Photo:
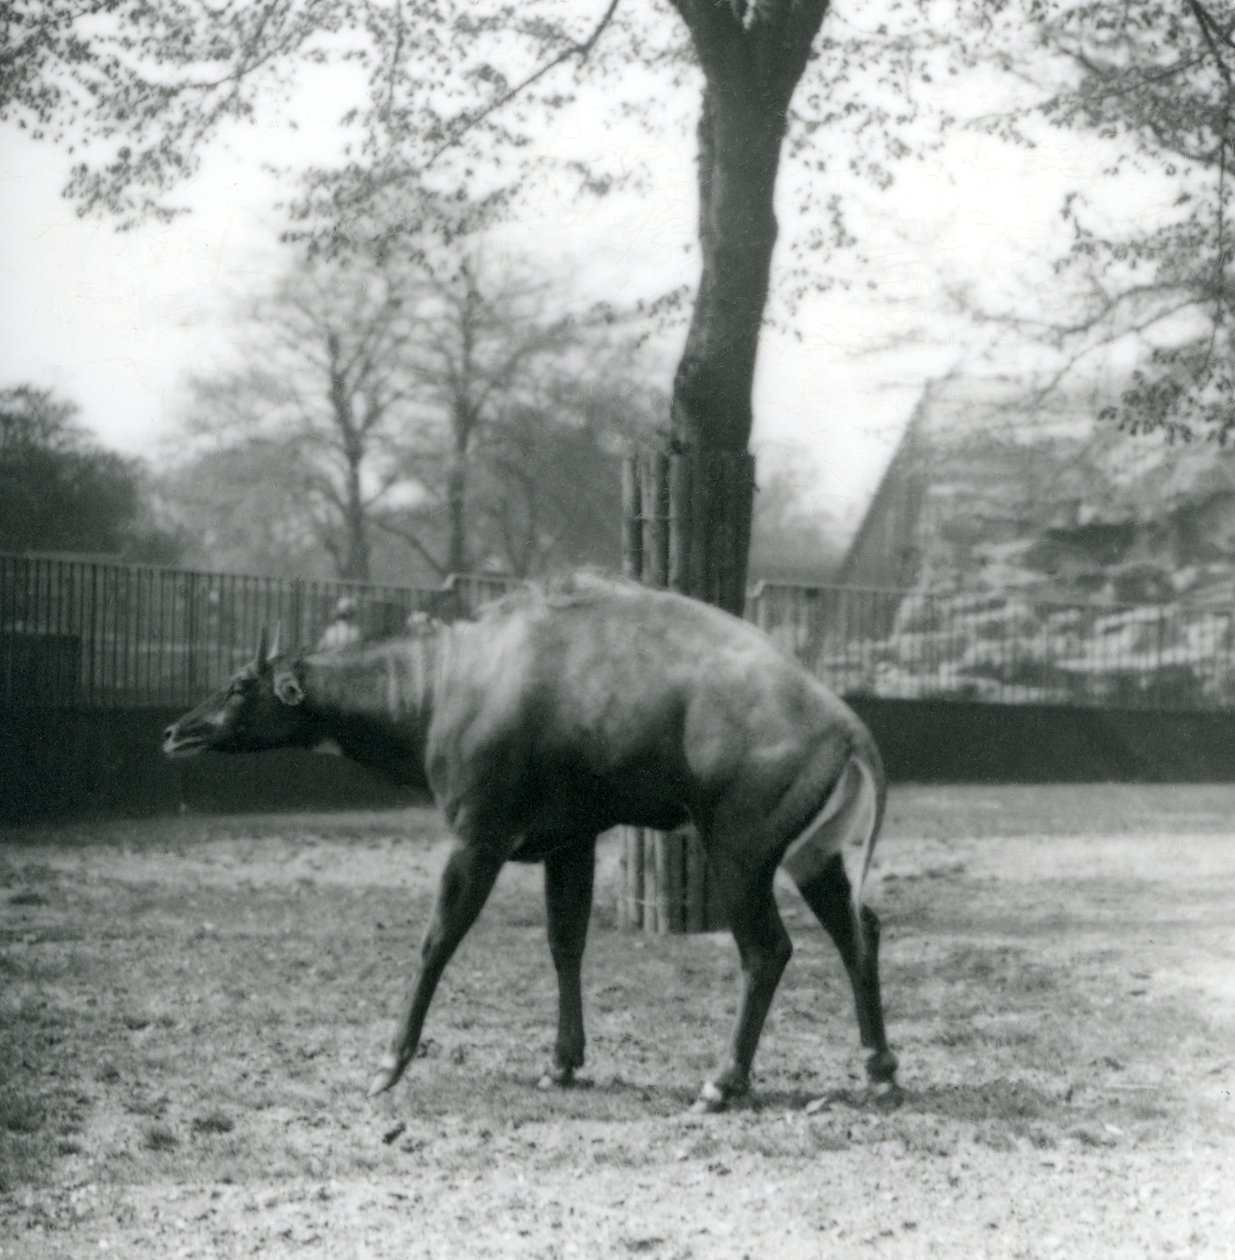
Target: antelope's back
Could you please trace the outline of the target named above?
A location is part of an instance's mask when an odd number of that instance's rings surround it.
[[[649,759],[696,774],[721,774],[736,757],[771,756],[842,733],[853,743],[866,744],[870,739],[856,714],[753,625],[695,600],[625,581],[590,578],[562,593],[532,591],[524,598],[504,602],[475,627],[488,660],[480,671],[494,722],[528,723],[527,738],[583,748],[596,766]]]
[[[705,816],[720,799],[741,800],[748,815],[771,808],[788,794],[812,798],[838,776],[851,752],[870,741],[856,715],[752,625],[693,600],[630,583],[589,578],[585,585],[525,592],[490,609],[474,623],[455,623],[440,657],[427,757],[430,785],[459,833],[501,831],[546,835],[605,828],[620,823],[667,828]]]

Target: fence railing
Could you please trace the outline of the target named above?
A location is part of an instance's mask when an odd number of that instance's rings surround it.
[[[749,593],[746,614],[821,679],[843,694],[1185,709],[1235,708],[1235,610],[1174,604],[1123,606],[1039,603],[1015,593],[946,594],[760,583]],[[351,596],[357,628],[365,638],[396,633],[414,611],[455,618],[510,589],[515,580],[497,575],[456,575],[439,587],[405,587],[260,577],[0,554],[0,703],[69,706],[179,705],[194,702],[251,658],[261,627],[280,624],[286,645],[313,646],[333,619],[338,599]]]
[[[513,580],[489,575],[458,575],[438,589],[249,576],[0,554],[0,702],[94,706],[175,705],[193,701],[231,675],[252,656],[262,626],[280,627],[286,645],[313,646],[333,619],[339,598],[351,597],[360,634],[371,638],[399,631],[414,611],[457,617],[510,588]]]
[[[1235,611],[1179,604],[1098,605],[1040,602],[1015,593],[934,594],[929,592],[793,586],[763,583],[748,598],[746,614],[818,676],[842,693],[911,698],[975,699],[1006,703],[1061,703],[1085,706],[1129,706],[1180,709],[1223,709],[1235,707]]]

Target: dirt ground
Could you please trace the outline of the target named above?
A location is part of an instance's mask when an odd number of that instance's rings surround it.
[[[760,1048],[754,1103],[724,1116],[694,1117],[687,1107],[720,1051],[736,1003],[736,954],[727,934],[653,939],[614,927],[617,848],[605,843],[585,979],[590,1053],[586,1085],[565,1092],[536,1089],[552,1040],[555,996],[537,870],[511,867],[449,970],[429,1019],[425,1050],[396,1090],[370,1104],[362,1094],[410,967],[446,839],[430,811],[171,819],[0,831],[0,1256],[649,1257],[1235,1257],[1235,788],[898,788],[869,893],[882,918],[889,1033],[902,1061],[905,1105],[885,1112],[864,1098],[851,1002],[833,949],[788,884],[780,899],[796,947]]]

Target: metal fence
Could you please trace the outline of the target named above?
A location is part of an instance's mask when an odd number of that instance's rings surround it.
[[[222,682],[252,657],[261,628],[279,626],[284,645],[313,646],[333,619],[337,601],[346,594],[355,604],[357,626],[363,636],[375,637],[399,631],[414,611],[453,618],[508,590],[513,580],[489,575],[460,575],[437,589],[261,577],[0,554],[0,703],[95,707],[185,704]]]
[[[749,594],[746,614],[809,669],[843,694],[1185,709],[1235,709],[1235,619],[1229,610],[1173,604],[1128,606],[1043,604],[1013,593],[945,594],[760,583]],[[0,554],[0,703],[69,706],[179,705],[194,702],[251,658],[261,627],[280,625],[286,646],[313,646],[332,619],[340,596],[352,597],[360,634],[373,638],[399,631],[414,611],[455,618],[510,589],[515,580],[495,575],[460,575],[433,589],[258,577]]]
[[[1231,610],[1177,604],[1097,605],[1039,602],[1011,592],[945,594],[852,588],[802,587],[763,583],[748,598],[746,614],[817,675],[843,694],[866,694],[889,697],[971,699],[1007,703],[1059,703],[1092,707],[1109,706],[1181,709],[1227,709],[1235,707],[1235,627]]]

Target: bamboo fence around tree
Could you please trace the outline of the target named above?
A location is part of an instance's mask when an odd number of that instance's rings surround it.
[[[623,561],[625,573],[648,585],[689,594],[740,615],[745,597],[746,564],[754,491],[754,459],[745,452],[706,452],[690,454],[647,452],[627,457],[623,472]],[[636,827],[625,827],[619,917],[622,927],[654,933],[711,931],[723,926],[723,911],[717,900],[697,833],[689,826],[667,833]]]

